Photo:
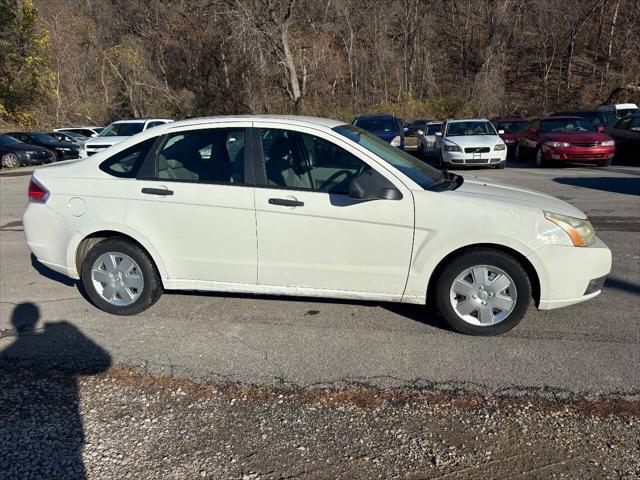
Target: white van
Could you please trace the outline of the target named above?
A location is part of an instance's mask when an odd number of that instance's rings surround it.
[[[638,112],[639,110],[637,105],[633,103],[625,103],[621,104],[600,105],[597,110],[606,111],[610,113],[617,118],[621,118]]]

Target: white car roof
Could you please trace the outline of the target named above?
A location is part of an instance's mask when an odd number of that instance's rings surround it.
[[[154,118],[151,118],[147,119],[134,119],[120,120],[112,122],[112,124],[134,123],[145,123],[153,121],[173,122],[173,120],[168,119]]]
[[[468,119],[459,119],[447,120],[447,123],[457,123],[461,122],[478,121],[482,121],[489,122],[489,120],[484,118],[470,118]]]
[[[288,123],[309,124],[331,128],[342,125],[347,125],[347,123],[342,121],[324,118],[307,116],[285,115],[230,115],[228,116],[217,116],[193,118],[179,121],[171,123],[170,128],[175,128],[193,125],[200,125],[204,123],[213,123],[247,121],[273,121],[277,122],[284,121]]]
[[[620,109],[637,109],[638,107],[636,104],[632,103],[623,103],[621,104],[615,104],[603,105],[598,108],[602,108],[600,109],[608,108],[612,107],[617,110]]]

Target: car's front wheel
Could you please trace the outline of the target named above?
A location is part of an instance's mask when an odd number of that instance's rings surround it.
[[[536,165],[539,167],[544,167],[548,166],[548,162],[544,159],[544,155],[541,147],[539,145],[536,150],[535,157]]]
[[[458,332],[471,335],[489,336],[502,334],[514,328],[523,318],[527,310],[531,296],[531,285],[528,275],[520,263],[512,256],[501,251],[484,248],[470,251],[454,259],[444,266],[437,280],[435,291],[436,303],[440,312],[449,325]]]
[[[90,299],[97,307],[106,312],[118,315],[131,315],[139,313],[148,308],[156,302],[162,293],[162,287],[159,275],[153,261],[145,251],[135,243],[122,238],[111,238],[100,242],[90,249],[82,263],[81,274],[82,285]]]

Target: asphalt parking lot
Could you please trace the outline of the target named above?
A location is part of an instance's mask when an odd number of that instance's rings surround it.
[[[153,308],[136,317],[111,317],[87,303],[73,282],[33,262],[24,240],[21,217],[26,205],[29,176],[0,175],[0,352],[11,350],[11,359],[27,366],[92,364],[98,351],[102,362],[197,380],[275,386],[342,386],[356,383],[383,387],[392,386],[425,387],[442,391],[459,390],[512,394],[531,392],[564,398],[612,395],[633,399],[640,397],[640,167],[614,166],[604,169],[576,166],[561,168],[537,169],[525,164],[510,164],[506,170],[471,170],[458,173],[481,176],[554,194],[587,212],[599,235],[613,251],[613,270],[602,295],[592,301],[561,310],[538,312],[532,308],[520,326],[503,337],[473,338],[447,331],[437,316],[420,307],[386,304],[240,295],[166,293]],[[11,348],[20,339],[20,349]]]

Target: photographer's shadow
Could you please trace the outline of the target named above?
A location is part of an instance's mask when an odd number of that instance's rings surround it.
[[[82,479],[86,477],[82,458],[82,450],[84,443],[84,430],[79,406],[78,377],[103,372],[111,365],[111,355],[67,321],[49,322],[39,325],[40,315],[38,307],[31,303],[23,303],[16,306],[11,315],[12,329],[0,324],[0,338],[13,338],[12,342],[0,352],[0,438],[2,442],[2,453],[0,457],[0,468],[3,478],[59,478]]]

